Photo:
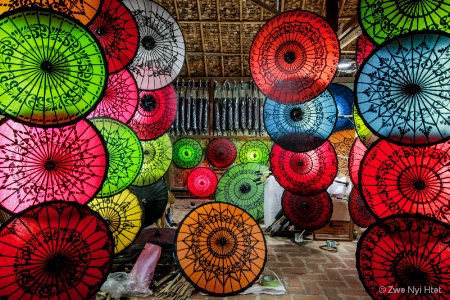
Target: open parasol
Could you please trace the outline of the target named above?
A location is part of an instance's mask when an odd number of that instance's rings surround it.
[[[162,178],[157,181],[149,185],[141,186],[131,186],[128,188],[135,193],[142,203],[144,207],[144,222],[143,227],[149,226],[156,222],[160,217],[164,215],[168,201],[168,190]]]
[[[379,139],[379,137],[370,131],[370,129],[365,125],[363,121],[359,115],[355,105],[353,107],[353,118],[355,125],[355,130],[359,138],[363,144],[367,147],[368,147],[373,143]]]
[[[155,2],[147,0],[123,0],[123,4],[128,7],[135,18],[140,32],[140,44],[136,55],[129,67],[129,69],[136,79],[139,88],[143,90],[156,90],[164,87],[172,83],[181,71],[185,60],[185,44],[182,32],[176,21],[165,8]]]
[[[58,13],[46,10],[28,9],[21,9],[3,14],[0,18],[0,53],[0,71],[2,78],[0,85],[0,109],[3,114],[23,123],[44,127],[60,126],[75,122],[93,109],[100,99],[107,83],[107,69],[104,54],[95,38],[83,25],[69,17]]]
[[[278,145],[274,144],[271,151],[270,162],[271,170],[278,183],[287,190],[298,195],[314,195],[326,190],[333,182],[337,173],[337,161],[336,154],[330,142],[325,142],[322,146],[310,151],[301,153],[289,151],[282,148]]]
[[[417,32],[400,36],[381,45],[375,52],[370,55],[358,71],[355,82],[355,102],[359,115],[370,130],[377,135],[396,143],[404,145],[430,145],[450,138],[450,128],[448,119],[450,115],[450,97],[446,87],[450,84],[450,78],[446,75],[450,70],[450,58],[448,54],[448,45],[450,41],[450,34],[442,32]]]
[[[450,162],[450,141],[426,147],[410,147],[395,145],[384,140],[380,140],[368,149],[361,163],[359,181],[361,188],[361,194],[370,209],[376,217],[381,218],[394,214],[405,213],[419,213],[433,217],[450,224],[450,174],[447,169]]]
[[[311,100],[319,95],[328,87],[335,75],[340,56],[339,43],[336,34],[323,18],[309,11],[295,10],[279,14],[267,22],[260,30],[253,41],[250,51],[250,68],[254,82],[267,97],[275,101],[286,104],[296,104]]]
[[[163,177],[169,168],[172,161],[172,144],[168,135],[169,134],[165,134],[160,137],[156,139],[148,141],[142,141],[141,143],[143,151],[143,164],[141,169],[138,175],[132,185],[139,186],[144,186],[152,184],[156,182]]]
[[[371,42],[369,40],[366,35],[361,35],[357,38],[356,57],[356,64],[358,69],[363,63],[368,56],[374,51],[375,47],[375,45]]]
[[[203,155],[202,147],[198,141],[194,139],[190,138],[180,138],[174,143],[173,150],[173,161],[178,167],[183,168],[192,168],[196,166],[201,162]]]
[[[245,142],[242,146],[239,151],[239,159],[240,163],[246,163],[250,162],[264,164],[268,164],[270,152],[268,146],[263,142],[259,140],[252,140]]]
[[[89,114],[87,118],[102,117],[109,117],[117,120],[123,123],[127,123],[131,119],[137,108],[139,99],[138,95],[138,91],[135,80],[127,70],[123,70],[114,74],[110,74],[108,78],[108,84],[102,99],[98,104],[94,111]]]
[[[376,221],[375,217],[372,213],[367,207],[359,192],[357,187],[355,185],[349,195],[348,207],[350,216],[356,225],[363,228],[367,227]]]
[[[193,195],[201,198],[205,198],[211,196],[216,190],[217,185],[218,181],[217,176],[213,171],[208,168],[201,167],[195,169],[189,174],[188,179],[187,185],[188,189]]]
[[[348,158],[348,164],[349,176],[351,180],[354,185],[358,186],[359,182],[358,177],[359,177],[360,169],[360,164],[363,158],[366,151],[367,151],[367,147],[362,143],[360,138],[356,138],[354,141],[349,153]]]
[[[348,161],[351,148],[356,137],[354,129],[345,129],[347,130],[342,130],[334,132],[328,139],[331,143],[336,152],[338,160],[338,171],[348,177],[350,177],[349,172],[348,165]]]
[[[322,145],[332,133],[335,127],[337,116],[337,109],[335,101],[331,93],[327,90],[322,94],[310,101],[301,104],[291,105],[280,104],[270,99],[266,99],[264,107],[264,121],[267,132],[273,141],[288,151],[301,152],[309,151]]]
[[[319,229],[325,226],[330,220],[332,216],[333,208],[332,200],[328,192],[324,191],[316,195],[310,196],[305,196],[297,195],[285,190],[283,193],[281,200],[281,205],[286,218],[293,224],[299,228],[311,231]]]
[[[267,166],[255,163],[246,163],[244,164],[240,164],[233,167],[223,174],[218,183],[215,195],[216,201],[234,204],[238,206],[250,214],[254,218],[258,220],[264,217],[264,183],[261,179],[261,173],[268,172],[268,168]]]
[[[139,32],[136,21],[130,11],[119,0],[104,0],[101,10],[90,26],[92,33],[97,37],[105,52],[108,65],[108,70],[110,74],[122,69],[128,65],[134,57],[139,46]]]
[[[91,209],[97,212],[106,222],[113,235],[115,247],[113,252],[116,254],[123,251],[132,244],[143,226],[144,220],[143,205],[136,195],[132,193],[129,189],[122,190],[122,192],[111,197],[100,198],[96,198],[87,204]]]
[[[71,299],[78,300],[91,299],[100,288],[111,268],[114,245],[113,239],[106,223],[101,217],[86,206],[75,203],[65,203],[57,201],[38,204],[23,211],[3,224],[0,230],[0,255],[2,259],[0,277],[0,298],[5,299]]]
[[[231,140],[224,138],[215,139],[209,143],[207,148],[206,155],[209,162],[214,166],[220,168],[225,168],[231,165],[235,161],[237,153],[235,144]]]
[[[140,141],[134,132],[125,124],[110,118],[94,118],[90,120],[99,131],[106,143],[108,154],[109,167],[106,179],[101,190],[97,195],[99,198],[112,196],[119,193],[128,187],[137,177],[143,163],[142,148]]]
[[[401,34],[419,30],[420,31],[431,29],[436,30],[450,32],[448,17],[450,9],[450,3],[442,0],[421,0],[423,1],[407,0],[404,1],[390,0],[377,1],[373,0],[359,0],[358,7],[359,24],[360,24],[364,34],[376,44],[380,44],[386,41],[394,38]]]
[[[216,296],[227,296],[236,294],[245,290],[257,280],[263,270],[267,257],[267,251],[264,237],[258,224],[247,212],[236,206],[228,203],[204,203],[190,212],[181,223],[176,236],[176,257],[183,274],[192,284],[203,292]]]
[[[358,242],[356,254],[356,265],[360,279],[368,294],[374,299],[437,299],[446,298],[450,293],[450,226],[430,217],[416,215],[402,214],[382,219],[376,222],[363,232]]]
[[[338,116],[334,131],[349,129],[353,129],[354,125],[352,121],[352,114],[354,98],[353,91],[345,85],[334,83],[329,85],[328,89],[334,97],[337,107]]]
[[[17,213],[30,206],[43,202],[58,200],[77,202],[84,204],[93,198],[102,187],[108,167],[106,148],[102,139],[89,121],[81,120],[75,124],[59,128],[45,128],[30,127],[4,118],[0,123],[0,205],[10,213]]]
[[[141,140],[148,140],[157,138],[167,132],[175,119],[177,112],[177,97],[174,89],[172,85],[170,85],[162,89],[154,91],[140,91],[139,96],[139,104],[136,112],[129,123],[129,125],[137,134]]]

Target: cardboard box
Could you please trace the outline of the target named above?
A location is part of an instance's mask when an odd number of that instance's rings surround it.
[[[353,241],[353,221],[334,221],[332,220],[324,227],[314,231],[313,236],[314,240],[328,240],[328,239],[332,240]]]

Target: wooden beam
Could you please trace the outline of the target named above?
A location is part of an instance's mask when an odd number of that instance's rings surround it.
[[[335,33],[336,32],[337,32],[339,28],[338,27],[338,12],[339,14],[338,7],[338,1],[336,0],[327,0],[323,2],[327,4],[325,4],[325,18]]]
[[[243,51],[243,27],[242,23],[239,25],[240,35],[240,52],[242,55]],[[239,15],[240,21],[241,23],[243,19],[243,7],[242,2],[244,1],[239,1]],[[244,67],[243,58],[241,55],[240,59],[241,69],[241,76],[244,76]]]
[[[177,6],[177,0],[173,0],[173,4],[175,9],[176,17],[177,20],[181,19],[179,18],[179,14]]]
[[[275,8],[259,0],[250,0],[250,1],[264,9],[269,12],[276,15],[280,13],[280,11],[279,11]]]
[[[216,4],[217,18],[219,34],[219,48],[221,53],[223,51],[222,42],[221,24],[219,22],[221,21],[220,14],[220,8],[219,10],[220,5],[220,1],[218,0],[216,0]],[[224,63],[224,58],[225,57],[221,56],[221,69],[222,76],[225,76]]]
[[[336,34],[337,34],[338,39],[340,40],[346,35],[350,32],[357,27],[359,27],[358,19],[358,15],[356,13],[354,16],[343,25],[341,29],[338,30]]]
[[[361,27],[358,26],[351,31],[346,34],[345,36],[340,39],[340,48],[342,49],[349,45],[350,44],[361,35],[362,31]]]
[[[280,12],[284,12],[285,10],[285,0],[281,0]]]
[[[266,23],[266,21],[262,19],[260,20],[262,21],[255,21],[257,20],[249,21],[241,21],[213,20],[178,20],[177,22],[180,24],[195,24],[199,23],[206,24],[224,24],[237,25],[241,24],[248,25],[262,25]]]
[[[202,51],[204,52],[206,51],[205,46],[205,41],[204,34],[203,25],[201,22],[199,25],[200,29],[202,46]],[[200,0],[197,0],[197,5],[198,17],[200,21],[202,20],[201,9]],[[206,76],[208,76],[208,72],[207,61],[206,56],[203,57],[204,63],[204,71]]]

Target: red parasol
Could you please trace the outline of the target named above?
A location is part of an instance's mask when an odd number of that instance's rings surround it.
[[[419,215],[401,214],[382,219],[376,222],[363,232],[358,242],[356,254],[356,265],[360,279],[369,295],[374,299],[447,299],[450,294],[450,226],[432,218]]]
[[[329,194],[325,191],[313,196],[302,196],[291,193],[286,190],[283,193],[281,203],[284,214],[291,223],[302,229],[313,231],[322,228],[330,221],[333,210],[332,200]]]
[[[102,99],[98,104],[94,111],[89,114],[88,118],[101,117],[109,117],[117,120],[126,123],[131,119],[137,108],[139,98],[138,97],[138,91],[135,80],[127,70],[123,70],[114,74],[110,74],[108,80],[107,87]]]
[[[170,85],[162,89],[154,91],[141,91],[139,95],[140,101],[137,110],[135,114],[129,123],[129,125],[137,134],[141,140],[149,140],[157,138],[164,134],[171,126],[175,118],[177,111],[177,99],[175,91],[172,85]]]
[[[67,203],[58,201],[41,204],[31,207],[8,220],[2,227],[0,231],[0,257],[2,257],[0,277],[0,299],[68,299],[75,300],[90,299],[100,288],[111,268],[114,245],[112,236],[105,221],[96,213],[86,206],[75,203]]]
[[[314,195],[326,190],[336,177],[338,164],[336,154],[330,142],[326,141],[323,145],[311,151],[299,153],[288,151],[275,144],[272,147],[270,162],[271,170],[278,183],[290,192],[301,195]]]
[[[360,138],[359,137],[354,140],[354,141],[349,153],[348,158],[348,165],[349,175],[351,180],[354,185],[358,185],[359,183],[358,179],[360,168],[360,164],[366,151],[367,151],[367,147],[363,144]]]
[[[237,153],[236,147],[232,141],[228,139],[224,138],[218,138],[209,143],[206,153],[208,159],[211,164],[216,167],[221,168],[225,168],[231,165],[235,161]]]
[[[0,205],[10,212],[15,213],[19,212],[30,206],[43,202],[57,200],[72,201],[84,204],[93,198],[101,188],[108,168],[106,149],[104,142],[96,130],[89,121],[79,120],[76,124],[59,128],[50,128],[46,129],[27,126],[10,120],[3,120],[0,126],[0,186]]]
[[[216,175],[211,169],[200,167],[195,169],[190,173],[188,177],[188,181],[187,185],[190,192],[194,195],[201,198],[205,198],[211,196],[215,191],[217,186],[218,180]]]
[[[104,0],[104,2],[99,13],[90,26],[90,29],[98,39],[104,50],[106,55],[106,59],[108,63],[108,69],[109,73],[113,73],[126,67],[134,57],[139,46],[139,32],[136,21],[129,10],[119,0]]]
[[[374,216],[368,209],[365,204],[363,199],[361,197],[357,187],[353,187],[350,196],[348,206],[350,215],[355,224],[363,228],[367,227],[376,221]]]
[[[336,34],[323,18],[311,12],[298,10],[282,13],[269,20],[261,29],[253,41],[250,52],[250,68],[254,82],[265,95],[275,101],[286,104],[295,104],[308,101],[318,96],[328,87],[335,75],[340,56],[340,48]]]
[[[364,61],[372,52],[375,48],[375,45],[364,35],[360,35],[357,40],[356,57],[356,63],[358,68],[361,66]]]
[[[450,173],[447,168],[450,163],[450,142],[441,143],[433,146],[411,147],[397,145],[384,140],[377,140],[367,151],[361,163],[359,181],[361,188],[361,194],[370,209],[376,217],[381,218],[400,213],[420,213],[450,223]]]

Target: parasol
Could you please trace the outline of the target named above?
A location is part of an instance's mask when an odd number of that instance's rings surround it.
[[[201,167],[195,169],[189,174],[188,179],[187,185],[188,189],[193,195],[201,198],[205,198],[211,196],[215,192],[217,185],[218,181],[217,176],[213,171],[208,168]]]
[[[335,75],[340,56],[339,43],[336,34],[323,18],[311,12],[296,10],[279,14],[267,22],[260,30],[253,41],[250,51],[250,68],[253,79],[260,90],[269,98],[284,104],[296,104],[311,100],[319,95],[328,87]]]
[[[128,187],[137,177],[143,163],[142,148],[140,141],[134,132],[126,125],[116,120],[108,118],[94,118],[90,120],[99,131],[105,141],[109,157],[108,156],[109,166],[107,176],[102,188],[97,197],[108,197],[119,193]]]
[[[207,158],[212,165],[219,168],[225,168],[231,165],[235,160],[237,153],[235,144],[231,140],[224,138],[215,139],[209,143],[206,153]]]
[[[154,91],[140,91],[139,96],[139,104],[135,114],[129,123],[129,125],[137,134],[141,140],[148,140],[157,138],[167,132],[175,119],[177,112],[177,99],[175,91],[172,85],[170,85],[162,89]]]
[[[348,166],[348,161],[351,148],[355,139],[355,129],[345,129],[347,130],[342,130],[334,132],[329,138],[329,140],[333,146],[336,152],[338,160],[338,171],[348,177],[350,177]]]
[[[331,93],[327,90],[319,96],[310,101],[301,104],[293,105],[287,105],[278,103],[270,99],[266,99],[264,107],[264,121],[267,132],[273,141],[288,151],[301,152],[309,151],[322,145],[332,133],[335,127],[336,122],[337,110],[336,104]]]
[[[450,224],[450,174],[447,169],[450,162],[450,142],[442,143],[433,146],[423,147],[413,147],[399,146],[384,140],[380,140],[368,149],[361,163],[359,180],[362,196],[376,217],[381,218],[394,214],[403,213],[419,213],[433,217]]]
[[[379,139],[379,137],[372,133],[366,126],[361,118],[358,113],[355,104],[353,107],[353,117],[355,125],[355,129],[358,136],[363,144],[367,147],[368,147],[373,143]]]
[[[431,32],[427,31],[400,36],[383,44],[372,54],[368,58],[358,71],[355,82],[355,101],[358,113],[368,128],[377,135],[396,143],[404,145],[430,145],[450,138],[450,128],[448,120],[450,113],[450,97],[446,87],[450,84],[450,78],[446,75],[450,70],[450,58],[448,54],[448,45],[450,41],[450,35],[442,32]]]
[[[381,1],[367,0],[359,0],[358,7],[359,24],[360,24],[364,34],[376,44],[380,44],[386,41],[394,38],[401,34],[417,30],[421,31],[430,29],[435,30],[450,32],[448,17],[450,9],[450,3],[442,0],[423,0],[419,1],[411,0],[400,1],[394,0],[385,0]]]
[[[181,223],[176,236],[176,249],[175,254],[183,274],[192,284],[203,292],[216,296],[224,296],[233,295],[243,291],[253,284],[259,277],[264,267],[267,257],[266,243],[261,229],[256,221],[249,214],[238,207],[225,203],[205,203],[189,213]]]
[[[51,11],[34,9],[9,12],[0,16],[0,71],[2,78],[0,85],[0,109],[3,114],[21,122],[43,127],[51,127],[73,123],[90,112],[100,99],[107,83],[107,71],[105,58],[100,46],[93,35],[80,24],[71,18]]]
[[[369,40],[366,35],[361,35],[357,38],[356,57],[356,64],[358,69],[363,63],[368,56],[374,51],[375,47],[375,45],[371,42]]]
[[[261,173],[268,172],[268,168],[267,166],[255,163],[247,163],[243,164],[240,164],[233,167],[223,174],[218,183],[215,195],[216,201],[229,203],[237,205],[248,213],[254,218],[258,220],[264,217],[264,183],[261,179]]]
[[[337,106],[338,116],[334,131],[349,129],[353,129],[354,126],[351,120],[354,98],[353,91],[345,85],[334,83],[332,83],[328,88],[335,100]]]
[[[97,37],[105,52],[108,65],[108,69],[109,73],[113,73],[126,67],[134,57],[139,46],[139,32],[136,21],[129,10],[118,0],[104,0],[100,13],[93,21],[90,27],[91,32]]]
[[[259,140],[252,140],[245,142],[242,146],[239,151],[239,159],[240,163],[246,163],[250,162],[264,164],[268,164],[269,160],[269,149],[267,145],[263,142]]]
[[[143,227],[149,226],[156,222],[160,217],[164,215],[168,201],[168,190],[162,178],[157,181],[149,185],[143,186],[130,186],[130,190],[131,190],[135,193],[142,203],[144,207],[144,222]]]
[[[330,142],[327,141],[321,146],[311,151],[299,153],[286,150],[282,148],[278,145],[274,144],[271,151],[270,162],[271,170],[278,183],[287,190],[298,195],[311,195],[318,194],[327,189],[333,182],[337,173],[337,161],[336,154]]]
[[[156,182],[163,177],[169,168],[172,160],[172,145],[168,134],[165,134],[160,137],[156,139],[148,141],[142,141],[141,143],[143,151],[143,164],[141,169],[137,177],[131,185],[140,186],[144,186],[152,184]]]
[[[361,197],[357,187],[354,186],[349,196],[349,201],[348,205],[349,213],[352,219],[356,225],[362,228],[366,228],[367,227],[376,221],[375,216],[371,212],[366,206],[363,199]]]
[[[174,143],[173,150],[173,161],[178,167],[183,168],[192,168],[196,166],[201,162],[203,155],[202,148],[200,144],[197,140],[190,138],[180,138]]]
[[[128,7],[135,18],[140,32],[140,44],[136,55],[129,67],[129,69],[136,79],[139,88],[143,90],[156,90],[164,87],[172,83],[181,71],[185,60],[185,44],[182,32],[178,24],[168,11],[158,4],[154,2],[146,0],[123,0],[123,4]]]
[[[86,25],[90,23],[95,17],[98,13],[101,6],[102,6],[103,0],[85,0],[81,1],[67,0],[29,0],[25,1],[9,0],[3,0],[0,4],[0,17],[4,17],[2,14],[8,11],[16,11],[21,8],[26,6],[28,7],[50,9],[58,12],[63,13],[71,17],[79,20],[82,24]]]
[[[435,299],[446,298],[450,293],[450,226],[429,217],[405,214],[392,216],[376,222],[363,232],[358,242],[356,254],[356,266],[361,280],[366,290],[373,299]]]
[[[38,204],[18,214],[14,218],[10,218],[0,229],[0,255],[2,259],[2,271],[0,275],[0,299],[90,299],[100,288],[109,273],[113,259],[113,239],[107,225],[98,214],[90,210],[87,206],[76,203],[64,203],[59,201]]]
[[[89,114],[87,118],[102,117],[109,117],[117,120],[123,123],[127,123],[131,119],[137,108],[138,102],[138,92],[135,80],[127,70],[123,70],[114,74],[110,74],[108,78],[108,84],[102,99],[98,104],[94,111]]]
[[[43,202],[58,200],[77,202],[84,204],[93,198],[101,188],[107,172],[108,162],[106,148],[102,139],[89,121],[81,120],[78,123],[60,128],[44,128],[30,127],[4,118],[0,124],[0,205],[10,213],[17,213],[32,205]]]
[[[141,201],[130,190],[126,189],[124,191],[111,197],[93,199],[88,205],[93,211],[95,211],[106,221],[113,236],[115,245],[114,252],[116,254],[123,251],[132,244],[143,226],[143,207]]]
[[[285,190],[282,195],[281,202],[282,208],[285,215],[290,222],[299,228],[311,231],[319,229],[327,225],[331,218],[333,210],[332,200],[329,194],[325,191],[313,196],[305,196],[297,195]]]
[[[349,176],[351,180],[354,185],[358,186],[359,182],[358,178],[360,171],[360,165],[362,158],[363,160],[364,155],[367,150],[367,147],[362,143],[360,138],[356,138],[354,141],[349,153],[348,158],[348,164]]]

